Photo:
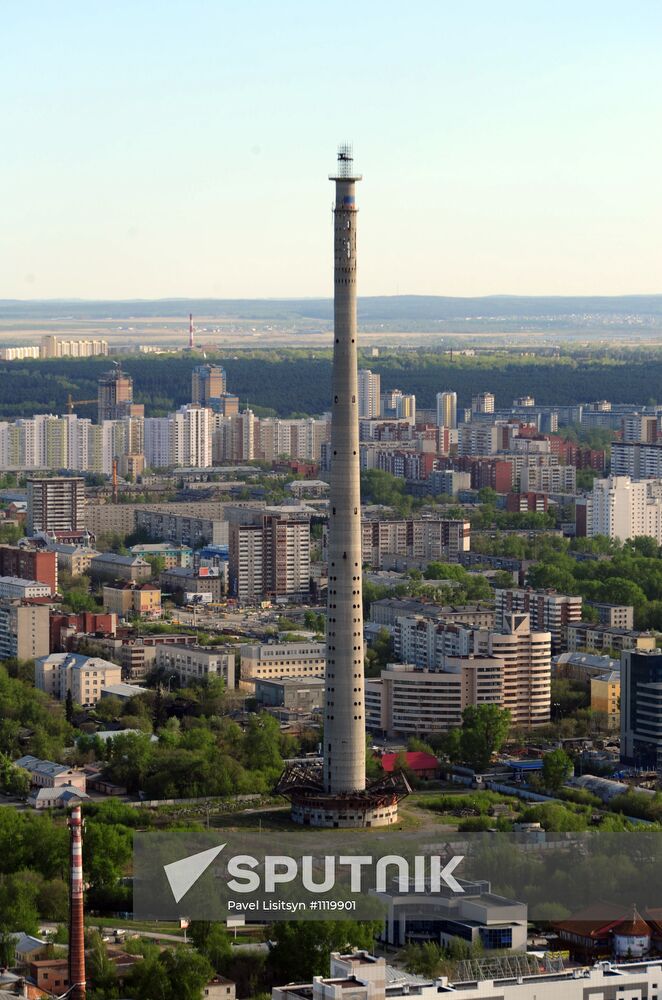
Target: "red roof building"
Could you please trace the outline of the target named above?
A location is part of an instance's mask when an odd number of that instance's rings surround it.
[[[389,753],[381,755],[381,763],[383,770],[387,773],[393,773],[397,768],[400,760],[404,757],[407,770],[417,777],[427,779],[433,779],[439,776],[440,768],[438,759],[433,755],[424,751],[415,751],[402,754]]]

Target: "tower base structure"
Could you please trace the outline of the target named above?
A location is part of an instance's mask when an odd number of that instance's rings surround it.
[[[291,818],[296,824],[321,828],[360,828],[385,827],[397,823],[399,802],[412,790],[402,772],[383,776],[363,790],[331,794],[324,789],[322,767],[318,765],[293,765],[287,767],[276,785],[275,792],[290,800],[291,806]]]

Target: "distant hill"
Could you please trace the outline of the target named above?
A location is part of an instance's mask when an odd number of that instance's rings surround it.
[[[582,317],[623,319],[627,317],[638,317],[662,324],[662,295],[647,295],[603,297],[540,297],[492,296],[480,298],[459,298],[439,296],[404,296],[368,296],[359,299],[359,318],[362,323],[443,323],[456,320],[498,320],[529,321],[537,319],[550,324],[576,322]],[[194,315],[209,317],[233,316],[248,320],[277,320],[305,318],[327,321],[332,319],[333,304],[331,298],[247,299],[175,299],[118,301],[54,300],[0,300],[0,320],[57,319],[123,319],[152,317],[181,317],[192,311]]]

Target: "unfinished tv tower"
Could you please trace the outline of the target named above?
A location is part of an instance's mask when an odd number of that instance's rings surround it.
[[[398,800],[410,790],[401,774],[390,775],[366,788],[365,763],[366,741],[364,690],[361,525],[358,398],[357,314],[357,213],[355,191],[361,176],[355,172],[351,145],[340,145],[336,170],[329,178],[335,182],[334,233],[334,343],[332,389],[331,460],[328,541],[328,583],[323,768],[306,766],[288,768],[279,781],[278,790],[292,801],[292,819],[303,824],[330,827],[385,826],[397,821]]]

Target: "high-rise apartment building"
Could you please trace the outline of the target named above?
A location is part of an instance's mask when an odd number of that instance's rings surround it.
[[[27,534],[31,536],[40,531],[50,534],[57,531],[68,532],[84,531],[85,525],[85,479],[76,477],[54,477],[27,479]]]
[[[105,420],[118,420],[128,416],[144,416],[144,407],[140,404],[133,404],[133,381],[131,377],[122,371],[120,365],[101,376],[98,381],[98,423],[101,424]]]
[[[252,603],[268,598],[306,599],[310,591],[310,519],[308,514],[295,507],[267,507],[263,508],[232,508],[228,511],[229,529],[229,562],[230,584],[233,593],[241,602]]]
[[[659,768],[662,757],[662,654],[660,650],[649,652],[630,650],[621,652],[620,690],[621,698],[621,756],[623,760],[644,767]]]
[[[488,654],[504,661],[504,708],[510,709],[512,725],[516,727],[530,728],[549,723],[551,704],[551,636],[548,630],[537,631],[532,629],[529,614],[505,614],[503,631],[489,633],[487,647]]]
[[[538,591],[512,588],[495,590],[495,629],[500,630],[505,627],[506,616],[513,613],[529,614],[532,630],[550,632],[552,644],[552,652],[556,654],[564,649],[564,629],[568,624],[581,621],[583,601],[582,596],[573,596],[546,591]]]
[[[422,670],[406,664],[390,664],[380,677],[366,680],[366,724],[369,729],[381,731],[391,737],[412,737],[416,735],[447,731],[461,726],[463,712],[466,707],[488,704],[504,707],[504,662],[494,656],[447,656],[443,670]]]
[[[378,373],[374,373],[368,369],[358,369],[358,396],[359,418],[372,419],[377,419],[380,415],[381,403],[381,378]]]
[[[647,443],[633,442],[613,442],[611,456],[611,471],[613,476],[629,476],[632,480],[649,479],[662,479],[662,442]]]
[[[0,660],[12,658],[27,660],[48,654],[50,646],[49,627],[50,610],[48,606],[26,603],[17,599],[2,598],[0,602]]]
[[[658,440],[659,434],[659,419],[657,414],[625,413],[622,418],[622,441],[628,443],[654,443]]]
[[[197,365],[193,370],[192,375],[191,399],[193,404],[204,406],[210,406],[212,400],[220,399],[227,391],[227,382],[226,371],[222,366],[214,364]]]
[[[453,429],[457,429],[457,393],[453,391],[445,391],[436,394],[437,426]]]
[[[629,476],[617,476],[613,475],[605,479],[595,479],[593,486],[591,509],[591,536],[601,534],[613,539],[624,541],[639,536],[649,536],[657,540],[658,544],[662,544],[662,480],[633,481]]]
[[[432,518],[428,519],[382,520],[371,518],[362,521],[362,541],[363,561],[373,568],[383,568],[385,556],[398,556],[425,561],[444,561],[457,562],[461,553],[470,551],[471,526],[469,521]]]
[[[473,396],[471,408],[473,414],[492,414],[495,410],[495,397],[493,393],[489,392],[483,392]]]
[[[512,725],[527,728],[548,723],[550,716],[551,686],[551,635],[549,631],[532,629],[529,614],[507,613],[502,616],[502,628],[491,629],[453,623],[441,623],[418,616],[398,618],[394,631],[394,646],[396,655],[407,664],[411,664],[420,670],[445,671],[450,657],[488,656],[503,661],[503,707],[511,711]]]
[[[188,468],[200,468],[212,466],[211,410],[197,405],[184,405],[171,416],[171,465]]]

